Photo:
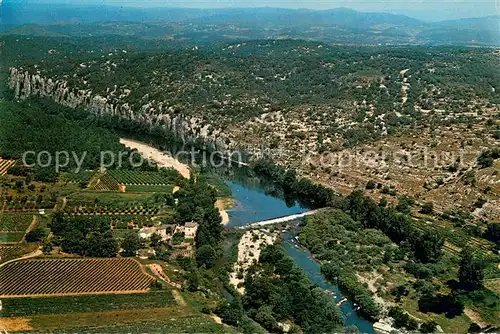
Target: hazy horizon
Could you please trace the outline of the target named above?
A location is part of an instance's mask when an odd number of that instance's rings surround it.
[[[325,10],[325,9],[348,8],[365,12],[382,12],[406,15],[426,21],[448,20],[496,15],[500,14],[500,0],[466,1],[444,0],[440,1],[420,0],[410,0],[406,1],[394,0],[367,0],[363,1],[317,0],[308,1],[302,0],[295,1],[287,0],[257,0],[245,1],[223,0],[212,1],[202,0],[152,0],[146,1],[126,0],[22,0],[3,0],[3,3],[40,4],[83,5],[104,5],[143,8],[165,7],[178,8],[218,9],[223,8],[260,8],[264,7],[279,8]]]

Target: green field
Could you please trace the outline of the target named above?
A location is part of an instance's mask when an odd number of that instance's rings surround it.
[[[22,232],[26,231],[26,230],[33,220],[33,214],[21,213],[0,213],[0,231],[18,232]]]
[[[123,170],[109,170],[108,172],[117,182],[121,184],[132,185],[167,185],[171,184],[173,180],[172,175],[165,176],[158,172],[137,171]]]
[[[92,312],[135,309],[159,308],[177,305],[170,290],[165,291],[158,291],[139,294],[113,294],[53,297],[26,298],[8,299],[2,300],[3,308],[1,315],[4,317],[18,317],[49,314],[61,314],[87,312]]]
[[[199,316],[190,316],[182,318],[175,318],[153,321],[147,321],[128,324],[120,324],[97,327],[72,328],[72,331],[76,332],[97,333],[148,333],[152,332],[157,333],[239,333],[236,329],[215,323],[215,321],[207,317]],[[67,332],[67,330],[61,330],[55,332]]]
[[[4,243],[19,242],[21,241],[25,234],[25,232],[0,232],[0,243]]]
[[[143,185],[145,186],[139,185],[127,185],[126,188],[126,192],[129,193],[172,193],[173,187],[172,185]]]

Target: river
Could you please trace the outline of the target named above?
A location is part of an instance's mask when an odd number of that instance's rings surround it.
[[[256,222],[305,212],[309,210],[292,199],[286,199],[271,184],[249,175],[247,167],[237,168],[225,166],[212,171],[224,177],[226,185],[231,189],[235,207],[227,211],[229,215],[229,222],[226,226],[227,228],[244,226]],[[316,285],[329,292],[336,303],[344,298],[337,285],[329,283],[321,273],[320,266],[305,249],[298,246],[294,238],[296,234],[288,232],[283,235],[283,244],[288,254],[294,261],[297,266],[301,268]],[[339,305],[346,326],[355,326],[363,333],[374,333],[373,324],[357,315],[354,304],[348,300]],[[166,143],[163,147],[169,147],[171,152],[177,152],[178,150]],[[147,143],[148,151],[141,152],[148,156],[149,147]],[[159,154],[163,156],[163,153],[155,149]],[[158,156],[156,160],[160,161],[162,157]]]
[[[227,227],[234,227],[243,226],[255,222],[290,215],[307,211],[308,210],[296,203],[287,203],[282,199],[272,196],[253,182],[249,185],[233,180],[227,180],[226,183],[231,189],[236,204],[233,209],[228,210],[230,220]],[[288,255],[294,260],[295,264],[303,270],[314,283],[323,289],[330,292],[336,304],[344,297],[338,287],[338,286],[327,281],[320,270],[320,266],[311,256],[307,251],[297,245],[294,232],[286,232],[283,236],[283,245],[286,250]],[[357,315],[354,304],[348,300],[339,305],[346,326],[355,326],[363,333],[374,333],[373,324]]]

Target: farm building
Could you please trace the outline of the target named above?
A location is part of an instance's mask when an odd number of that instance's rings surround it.
[[[191,223],[186,223],[185,228],[185,238],[188,239],[193,239],[195,238],[198,227],[198,224],[194,222],[189,222]]]
[[[165,225],[161,225],[157,230],[157,233],[160,235],[163,241],[166,241],[171,239],[174,231],[176,230],[177,225],[175,224],[163,224]]]
[[[156,227],[144,227],[139,230],[139,237],[142,239],[149,239],[153,234],[157,232],[157,231]]]
[[[183,226],[180,225],[176,227],[174,234],[177,233],[184,233],[186,239],[193,239],[195,238],[198,227],[198,223],[194,222],[191,222],[187,223]]]

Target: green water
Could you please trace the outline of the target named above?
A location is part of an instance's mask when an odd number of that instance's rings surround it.
[[[308,210],[295,203],[287,203],[282,199],[272,196],[270,190],[264,190],[265,187],[259,187],[258,183],[253,182],[250,184],[232,180],[225,182],[231,189],[236,205],[233,209],[229,210],[230,221],[227,227],[232,227],[243,226],[254,222],[300,213]],[[338,286],[327,281],[320,270],[320,266],[310,255],[307,251],[299,247],[294,238],[295,234],[292,232],[286,232],[283,237],[283,244],[288,254],[294,261],[297,266],[301,268],[316,285],[329,292],[336,303],[344,297],[338,287]],[[354,304],[348,300],[340,305],[340,309],[346,326],[355,326],[363,333],[374,333],[373,324],[357,315]]]

